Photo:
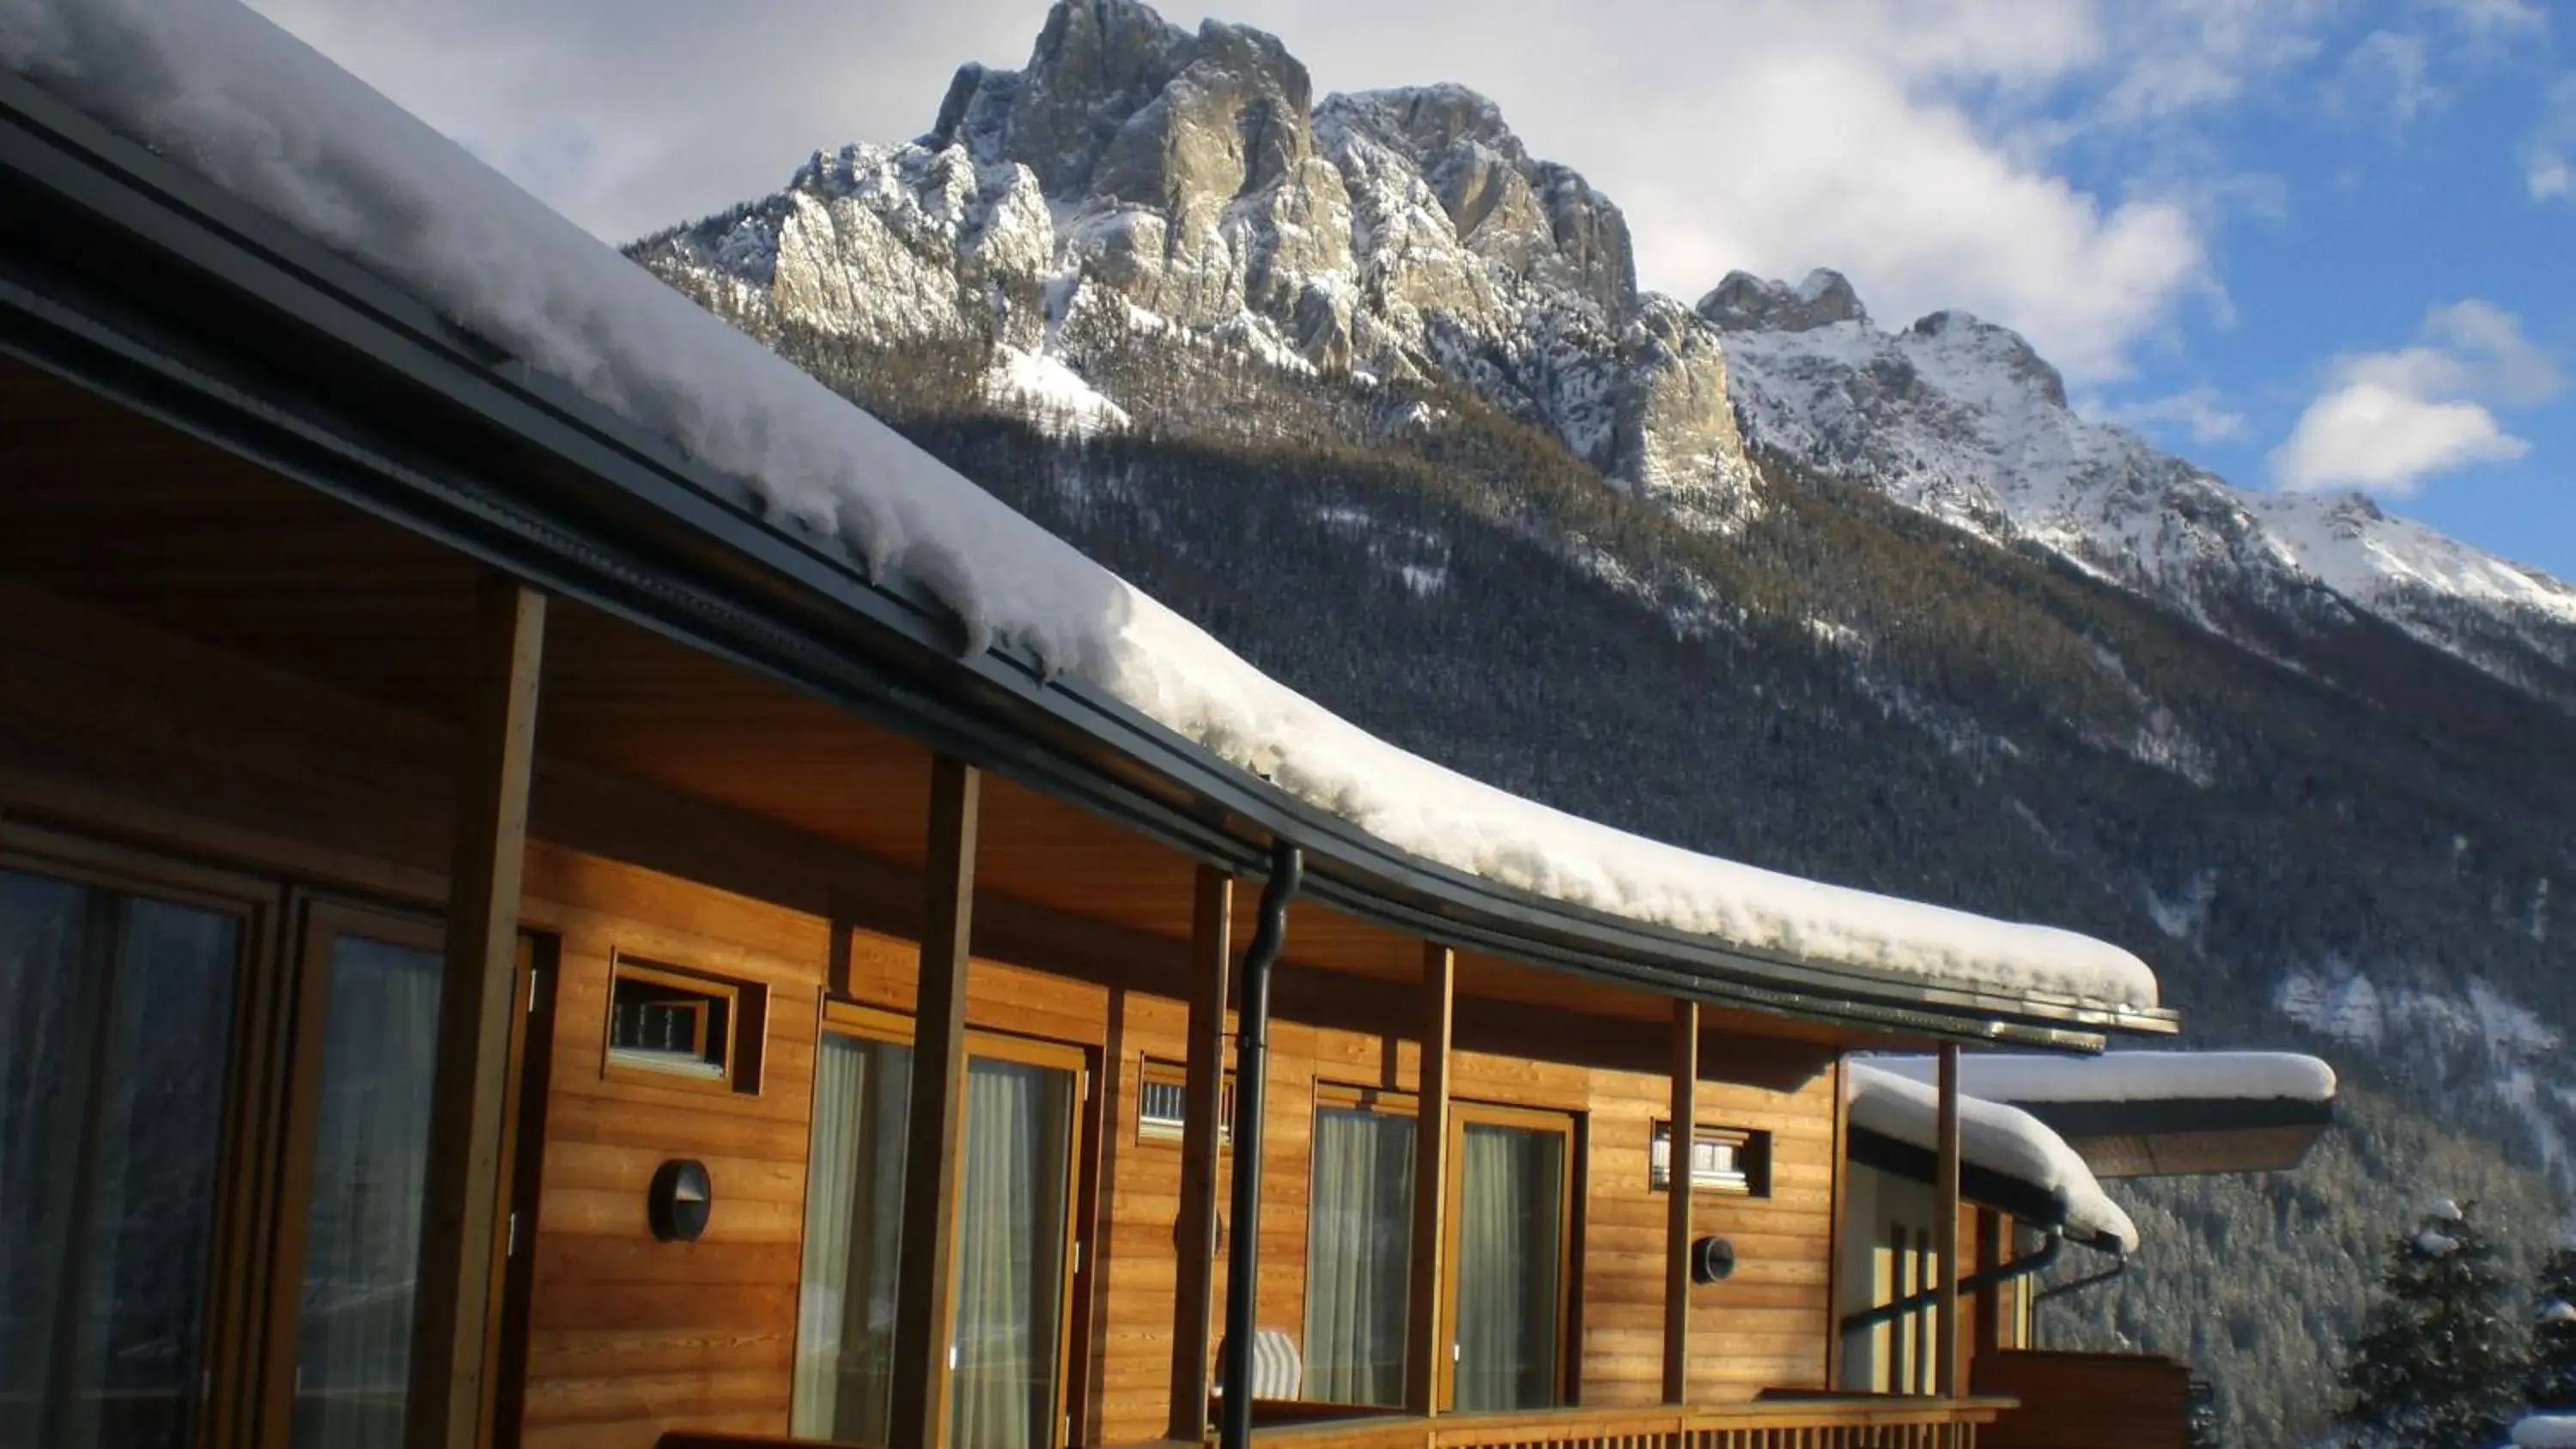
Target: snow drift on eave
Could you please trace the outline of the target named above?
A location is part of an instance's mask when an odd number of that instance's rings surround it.
[[[2534,1415],[2521,1420],[2512,1427],[2510,1438],[2514,1449],[2576,1449],[2576,1415]]]
[[[2317,1058],[2294,1053],[2129,1051],[2082,1058],[2051,1055],[1978,1052],[1961,1057],[1961,1092],[1995,1102],[2060,1104],[2165,1101],[2294,1101],[2323,1104],[2334,1099],[2338,1082],[2331,1066]],[[1937,1060],[1923,1056],[1872,1057],[1872,1066],[1922,1083],[1936,1080]]]
[[[2089,938],[1811,883],[1644,840],[1519,799],[1398,750],[1269,679],[1195,628],[564,220],[448,140],[233,0],[0,0],[0,63],[401,285],[423,301],[714,468],[750,481],[779,523],[838,539],[873,577],[902,576],[929,588],[966,623],[974,650],[1005,641],[1123,701],[1204,748],[1403,850],[1541,896],[1766,952],[1941,981],[2152,1006],[2155,978],[2134,955]]]
[[[2081,1157],[2052,1129],[2017,1108],[1963,1094],[1960,1103],[1962,1161],[2028,1184],[2051,1196],[2064,1211],[2063,1226],[2072,1237],[2091,1241],[2116,1240],[2124,1253],[2136,1249],[2139,1234],[2128,1215],[2107,1196]],[[1935,1088],[1857,1060],[1848,1073],[1849,1122],[1854,1126],[1927,1151],[1937,1151],[1939,1096]]]

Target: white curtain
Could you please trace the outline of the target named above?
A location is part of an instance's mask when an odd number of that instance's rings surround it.
[[[901,1045],[826,1035],[817,1067],[791,1432],[859,1445],[884,1445],[887,1436],[911,1051]]]
[[[952,1442],[960,1449],[1035,1449],[1053,1443],[1062,1287],[1072,1074],[1013,1062],[977,1058],[970,1063],[956,1259]]]
[[[1555,1399],[1565,1137],[1554,1132],[1468,1122],[1463,1128],[1457,1304],[1458,1359],[1455,1374],[1455,1407],[1461,1410],[1508,1410],[1551,1406]]]
[[[0,1449],[182,1449],[191,1443],[224,1103],[238,938],[234,921],[202,910],[121,897],[5,871],[0,875],[0,1094],[0,1334]]]
[[[1317,1112],[1313,1145],[1304,1397],[1321,1402],[1400,1406],[1403,1400],[1415,1123],[1409,1116],[1327,1107]]]
[[[341,937],[332,947],[297,1343],[298,1384],[291,1435],[298,1449],[401,1449],[442,967],[436,954],[354,937]]]

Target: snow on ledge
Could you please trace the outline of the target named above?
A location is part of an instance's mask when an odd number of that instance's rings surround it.
[[[1963,1094],[1960,1103],[1962,1161],[2033,1185],[2057,1200],[2064,1210],[2066,1231],[2079,1238],[2117,1240],[2124,1252],[2134,1251],[2140,1238],[2131,1218],[2104,1191],[2081,1157],[2053,1130],[2018,1108]],[[1939,1097],[1936,1088],[1883,1069],[1876,1062],[1851,1061],[1847,1088],[1850,1124],[1927,1151],[1937,1151]]]
[[[2520,1420],[2511,1429],[2511,1442],[2515,1449],[2576,1449],[2576,1415],[2533,1415]]]
[[[2295,1101],[2322,1104],[2334,1100],[2338,1083],[2331,1066],[2316,1057],[2291,1053],[2245,1052],[2125,1051],[2084,1058],[2028,1053],[1963,1053],[1960,1082],[1962,1093],[1998,1102],[2058,1104],[2196,1100]],[[1938,1060],[1923,1056],[1872,1057],[1874,1067],[1921,1082],[1937,1081]]]
[[[959,615],[976,652],[1001,642],[1027,650],[1048,669],[1084,680],[1206,749],[1407,853],[1567,904],[1715,939],[1731,947],[1951,984],[2149,1008],[2158,1000],[2154,975],[2131,953],[2086,937],[1818,884],[1648,841],[1517,798],[1395,748],[1266,677],[1212,639],[671,289],[236,0],[0,0],[0,64],[364,266],[712,469],[747,480],[779,521],[837,538],[874,579],[898,574],[923,586]]]

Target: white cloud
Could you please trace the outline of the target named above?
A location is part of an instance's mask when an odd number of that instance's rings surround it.
[[[2086,409],[2107,420],[2145,431],[2181,430],[2197,445],[2229,441],[2242,436],[2248,421],[2242,413],[2229,406],[2216,388],[2203,385],[2166,395],[2133,402],[2103,405]]]
[[[2547,94],[2543,118],[2524,143],[2522,158],[2528,192],[2535,201],[2576,200],[2576,71],[2561,76]]]
[[[2428,80],[2430,42],[2425,36],[2378,29],[2364,36],[2347,54],[2330,94],[2339,107],[2357,112],[2365,108],[2383,111],[2398,130],[2405,130],[2424,112],[2437,106],[2448,97]]]
[[[1278,32],[1326,90],[1456,79],[1492,94],[1535,152],[1576,166],[1629,212],[1645,284],[1692,298],[1733,267],[1793,277],[1818,264],[1840,267],[1890,321],[1955,306],[2022,330],[2076,382],[2115,378],[2194,301],[2225,306],[2209,261],[2212,232],[2244,192],[2183,134],[2191,118],[2237,102],[2316,54],[2336,0],[1730,0],[1601,0],[1573,20],[1559,0],[1168,0],[1169,19],[1192,25],[1201,9]],[[959,61],[1020,64],[1045,12],[1038,0],[766,0],[754,17],[683,0],[253,0],[263,10],[604,237],[620,240],[772,189],[814,146],[919,133]],[[2134,138],[2098,190],[2069,181],[2062,146],[2073,136]]]
[[[2538,404],[2555,395],[2562,382],[2554,361],[2523,336],[2516,316],[2476,298],[2428,312],[2419,344],[2398,350],[2347,356],[2333,364],[2326,390],[2306,408],[2288,439],[2270,458],[2276,484],[2295,491],[2348,487],[2401,495],[2414,492],[2426,481],[2475,464],[2516,459],[2528,453],[2528,443],[2507,433],[2492,408]]]

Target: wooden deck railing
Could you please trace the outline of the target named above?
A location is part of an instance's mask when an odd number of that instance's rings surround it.
[[[1380,1417],[1329,1419],[1256,1428],[1254,1440],[1263,1449],[1975,1449],[1979,1429],[2013,1406],[2010,1399],[1973,1398],[1954,1401],[1892,1396],[1782,1396],[1722,1407],[1614,1409],[1571,1408],[1515,1414],[1457,1414],[1432,1418]],[[672,1432],[661,1436],[658,1449],[827,1449],[818,1441],[756,1436]]]
[[[1985,1449],[2183,1449],[2191,1389],[2189,1369],[2170,1359],[2147,1355],[2011,1350],[1980,1357],[1972,1367],[1972,1384],[1978,1392],[2011,1396],[2020,1406],[1995,1425]]]

